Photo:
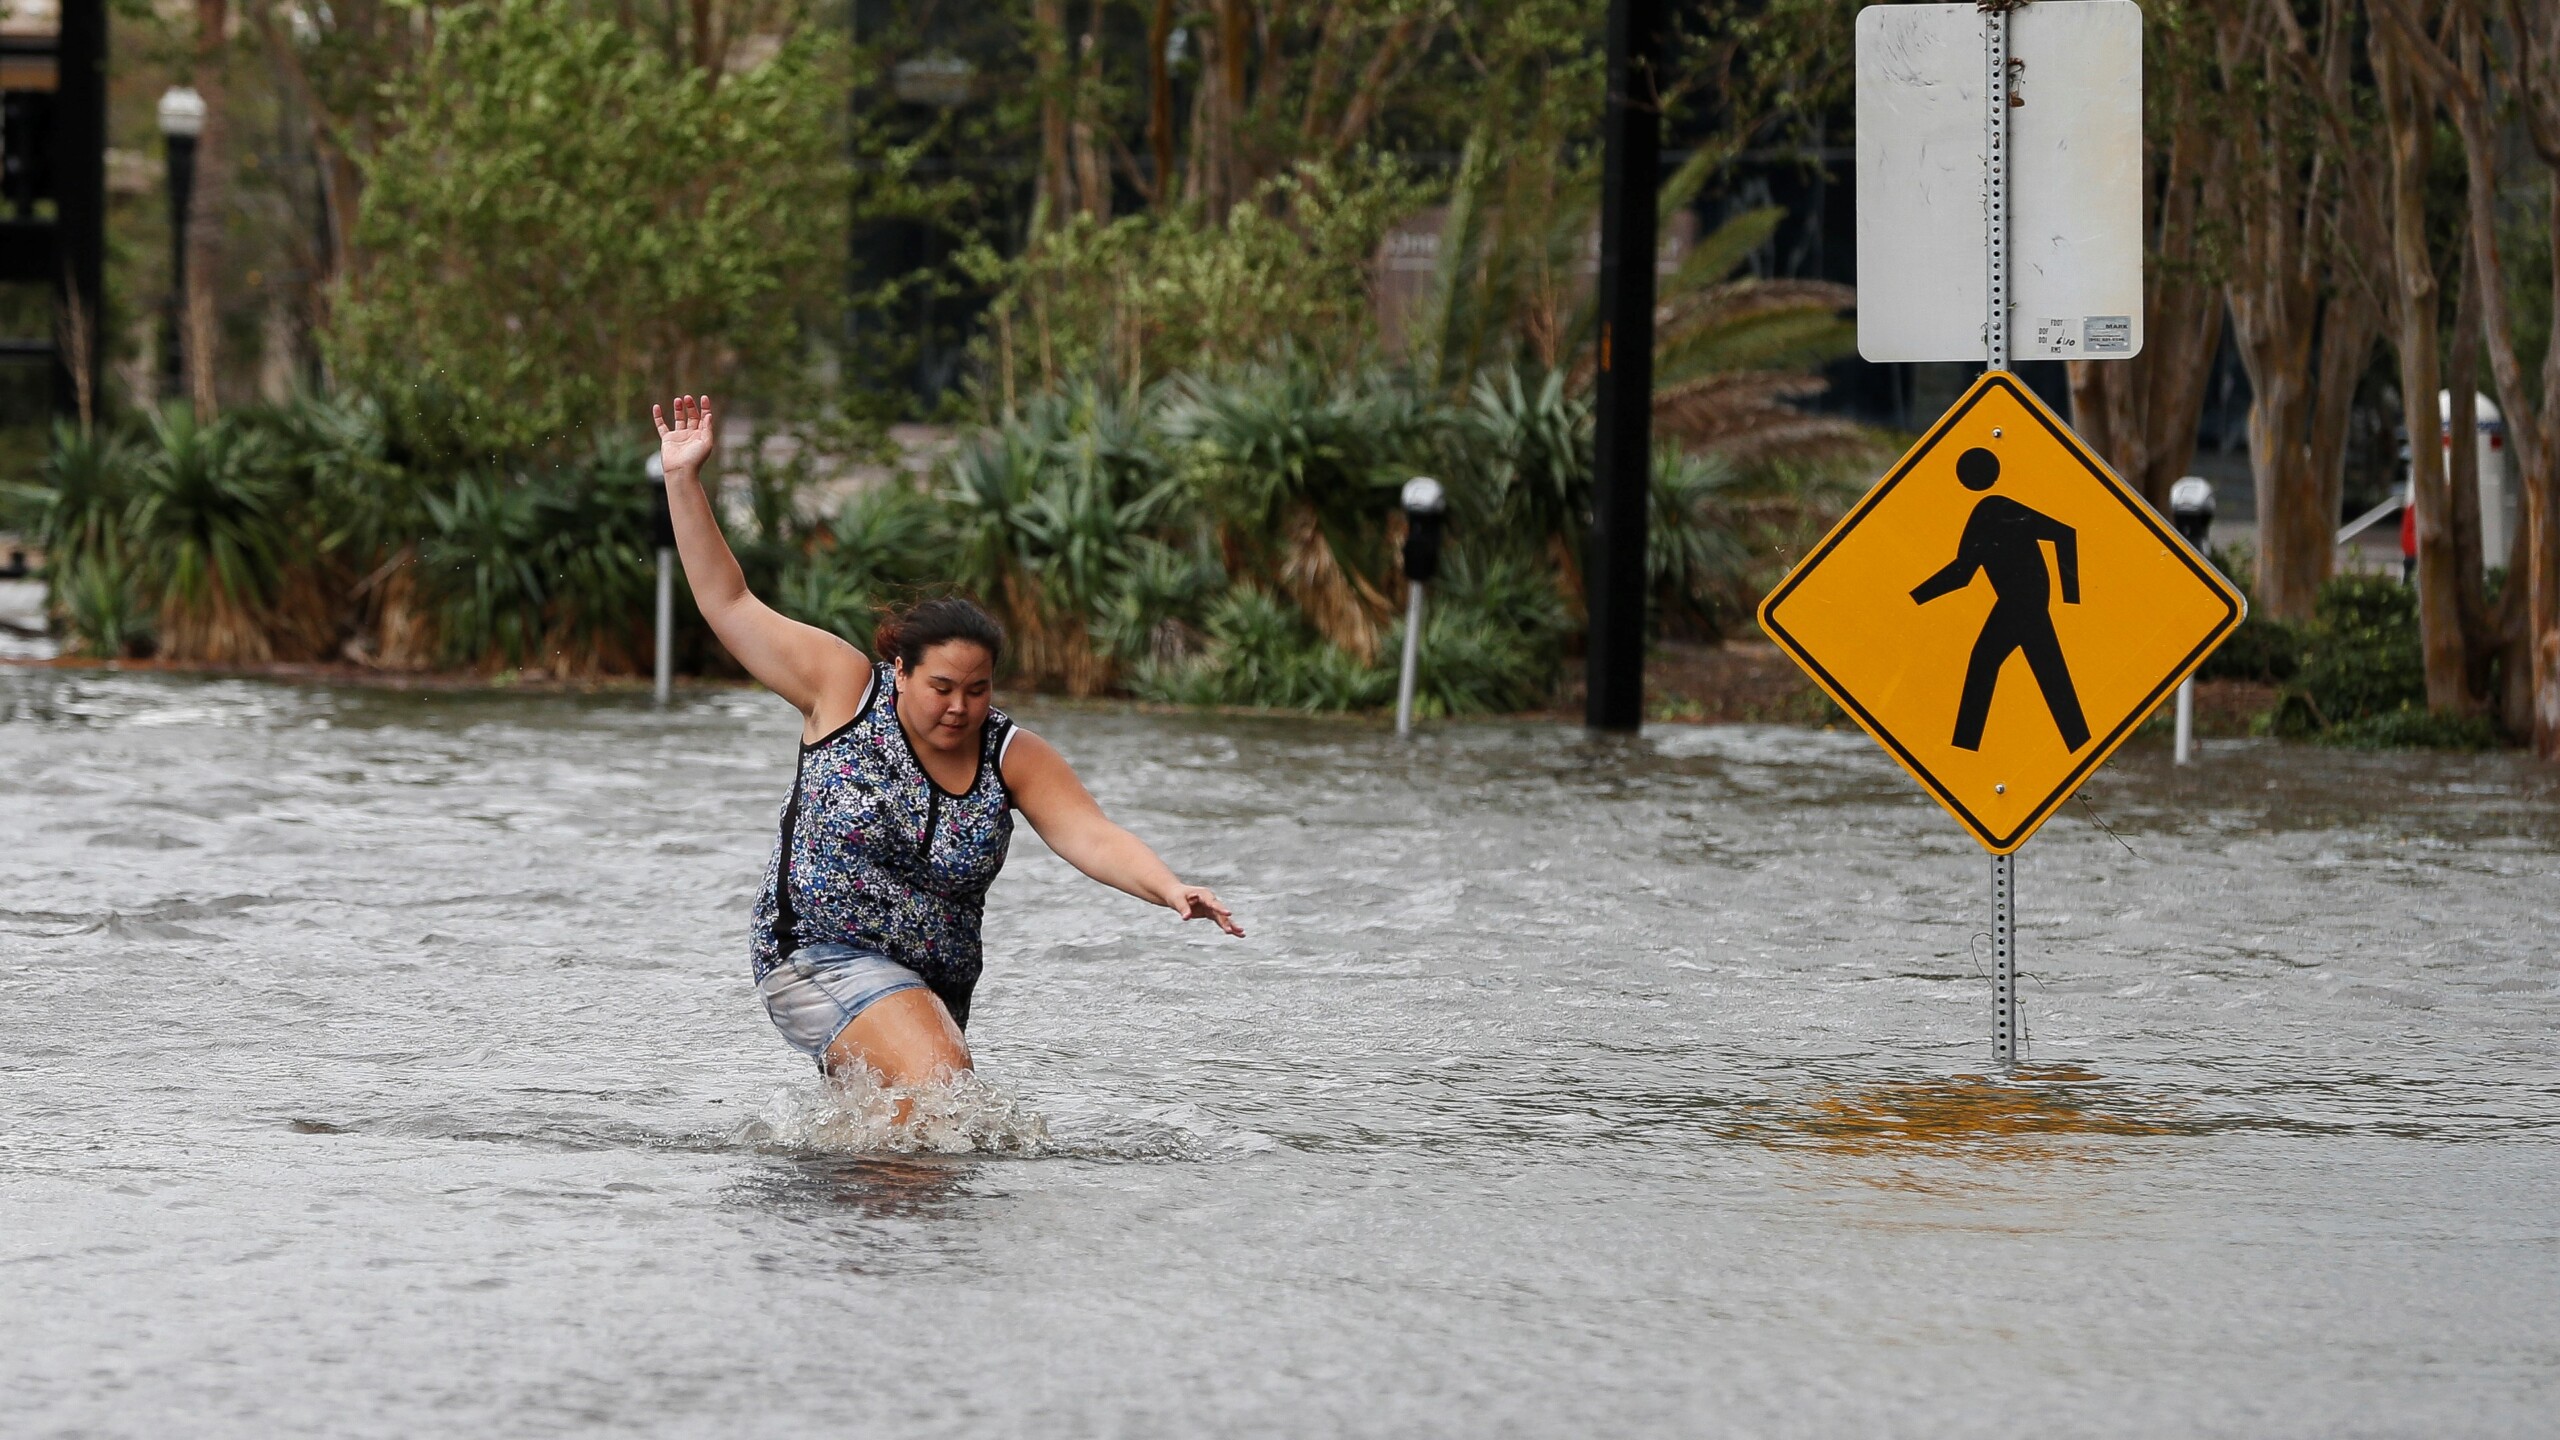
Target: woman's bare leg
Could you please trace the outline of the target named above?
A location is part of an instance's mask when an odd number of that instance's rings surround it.
[[[896,992],[869,1005],[841,1031],[825,1053],[825,1066],[830,1075],[864,1067],[878,1074],[886,1085],[912,1087],[973,1068],[964,1038],[939,999],[929,989],[917,988]]]

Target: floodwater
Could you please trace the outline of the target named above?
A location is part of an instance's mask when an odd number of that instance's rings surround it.
[[[1409,746],[1365,725],[1028,708],[1117,814],[1234,902],[1253,936],[1235,942],[1079,880],[1025,831],[989,906],[990,969],[970,1035],[988,1084],[933,1101],[925,1135],[888,1136],[874,1095],[832,1096],[768,1030],[747,982],[742,928],[787,776],[796,720],[766,696],[702,692],[663,716],[631,698],[428,695],[22,669],[0,672],[0,1385],[10,1435],[1085,1435],[2532,1435],[2560,1416],[2560,781],[2518,757],[2363,756],[2231,742],[2179,772],[2156,744],[2122,756],[2024,852],[2020,876],[2031,1066],[2012,1080],[1988,1070],[1987,861],[1861,737],[1792,728],[1659,728],[1629,743],[1528,723],[1440,727]]]

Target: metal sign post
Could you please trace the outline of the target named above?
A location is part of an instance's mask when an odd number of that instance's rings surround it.
[[[1763,630],[1993,856],[1994,1055],[2006,1067],[2023,1052],[2017,977],[2016,852],[2243,619],[2244,599],[2008,368],[2015,358],[2126,359],[2142,349],[2141,12],[2131,0],[1977,0],[1963,4],[1872,4],[1857,19],[1859,348],[1872,362],[1984,360],[1986,371],[1765,598],[1758,613]]]
[[[2009,0],[1982,0],[1985,68],[1985,252],[1987,261],[1984,333],[1987,369],[1995,373],[2010,369],[2008,218],[2009,64]],[[1993,856],[1994,1059],[2003,1069],[2015,1066],[2019,1055],[2020,1014],[2016,1001],[2015,890],[2015,851]]]
[[[1995,1010],[1993,1040],[1995,1062],[2005,1068],[2014,1066],[2021,1052],[2021,1018],[2016,998],[2015,887],[2015,852],[1993,857],[1994,912],[1993,934]]]

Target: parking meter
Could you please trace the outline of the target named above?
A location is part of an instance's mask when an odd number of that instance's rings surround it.
[[[1444,489],[1437,480],[1418,476],[1404,484],[1400,502],[1408,520],[1403,549],[1403,568],[1407,579],[1415,585],[1426,584],[1436,579],[1445,527],[1446,501]]]
[[[2183,537],[2200,550],[2206,547],[2216,509],[2214,491],[2209,481],[2197,476],[2187,476],[2172,485],[2169,498],[2170,518]]]

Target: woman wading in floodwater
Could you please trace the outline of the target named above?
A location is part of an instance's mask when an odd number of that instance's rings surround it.
[[[980,967],[983,896],[1004,861],[1017,809],[1056,853],[1093,879],[1240,936],[1244,933],[1210,889],[1184,884],[1143,841],[1107,819],[1060,754],[990,705],[1003,634],[994,621],[966,599],[931,600],[885,622],[875,640],[876,662],[842,637],[782,617],[751,594],[715,520],[698,475],[714,444],[709,397],[677,397],[673,417],[653,406],[678,545],[697,606],[728,651],[756,678],[804,715],[795,787],[783,813],[775,856],[753,914],[751,952],[759,993],[781,1035],[831,1074],[871,1070],[891,1085],[912,1085],[971,1067],[962,1033]]]

